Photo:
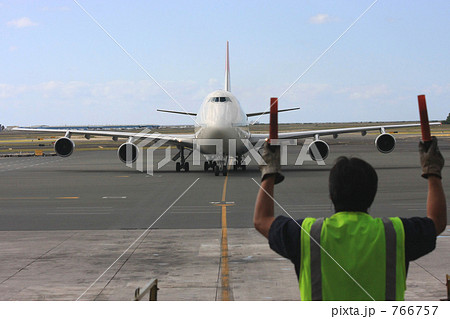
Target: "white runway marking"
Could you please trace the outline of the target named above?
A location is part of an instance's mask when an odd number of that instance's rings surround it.
[[[64,159],[62,158],[56,159],[46,160],[42,162],[38,162],[33,164],[23,162],[33,160],[39,161],[43,159],[39,158],[40,159],[35,158],[31,158],[33,159],[21,160],[12,164],[7,164],[3,166],[0,170],[0,173],[10,171],[24,169],[34,167],[39,165],[43,165],[51,163],[55,163],[60,161]]]
[[[102,197],[102,199],[125,199],[128,197],[124,196],[106,196]]]
[[[64,207],[56,207],[56,210],[111,210],[114,208],[112,207],[100,207],[90,206],[86,207],[74,206],[72,207],[66,206]]]
[[[222,213],[218,210],[216,211],[173,211],[169,213],[174,214],[204,214],[217,215]]]
[[[106,212],[75,212],[71,213],[67,212],[59,212],[61,213],[55,212],[57,213],[47,213],[47,215],[108,215],[112,213]]]
[[[113,207],[57,207],[54,212],[50,212],[46,214],[48,215],[108,215],[114,212]]]

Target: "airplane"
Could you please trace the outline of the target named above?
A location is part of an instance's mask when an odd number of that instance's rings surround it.
[[[92,136],[107,136],[116,141],[120,138],[128,138],[127,142],[119,146],[117,153],[120,160],[127,164],[134,163],[139,156],[139,149],[135,142],[144,139],[150,139],[154,142],[161,141],[169,145],[177,147],[178,152],[172,159],[176,164],[176,171],[189,171],[189,163],[187,159],[192,152],[198,140],[208,140],[217,139],[222,141],[222,154],[217,154],[216,145],[201,145],[199,149],[201,154],[205,157],[204,170],[208,171],[211,167],[216,176],[220,175],[227,176],[230,157],[233,155],[234,168],[246,169],[244,158],[249,151],[248,145],[243,142],[248,141],[255,146],[259,140],[268,140],[269,134],[252,134],[249,128],[251,124],[247,118],[268,114],[268,111],[252,113],[245,113],[241,107],[239,101],[231,92],[229,53],[229,44],[227,40],[226,55],[225,86],[223,90],[217,90],[207,95],[197,113],[158,109],[157,111],[191,116],[196,117],[194,134],[180,135],[172,135],[141,132],[137,133],[131,132],[104,131],[71,129],[12,128],[13,130],[24,131],[60,133],[66,134],[54,143],[54,147],[56,154],[62,157],[69,157],[75,149],[75,144],[71,138],[72,135],[83,135],[87,140]],[[319,137],[332,135],[335,139],[341,134],[359,132],[364,136],[370,131],[379,131],[380,133],[375,140],[375,144],[378,150],[383,153],[390,153],[395,147],[396,141],[393,135],[385,132],[389,129],[421,126],[417,124],[407,124],[343,128],[279,133],[278,139],[289,139],[310,138],[314,139],[308,147],[308,152],[311,158],[316,161],[326,159],[329,153],[329,145]],[[230,140],[236,141],[235,154],[228,154]],[[300,109],[296,107],[277,111],[284,112]],[[435,126],[442,123],[429,123]],[[185,156],[186,149],[191,152]]]

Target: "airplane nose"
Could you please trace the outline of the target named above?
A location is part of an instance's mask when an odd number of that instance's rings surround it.
[[[221,128],[217,126],[213,126],[215,127],[210,127],[207,131],[208,138],[215,139],[222,139],[225,135],[226,137],[226,132],[227,132],[225,128]]]
[[[211,121],[209,122],[209,126],[221,129],[226,128],[232,127],[232,123],[236,121],[236,115],[233,109],[228,106],[224,105],[221,105],[221,107],[216,109],[214,113],[213,111],[214,116],[211,117]]]

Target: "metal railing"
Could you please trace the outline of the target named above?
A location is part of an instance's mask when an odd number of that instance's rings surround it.
[[[139,301],[143,299],[148,292],[149,294],[149,301],[156,301],[157,299],[157,291],[159,290],[157,286],[158,281],[157,279],[153,279],[142,289],[141,293],[141,288],[137,288],[135,291],[135,296],[134,301]]]

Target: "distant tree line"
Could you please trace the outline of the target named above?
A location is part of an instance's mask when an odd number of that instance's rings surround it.
[[[450,124],[450,113],[449,113],[445,121],[441,122],[444,124]]]

